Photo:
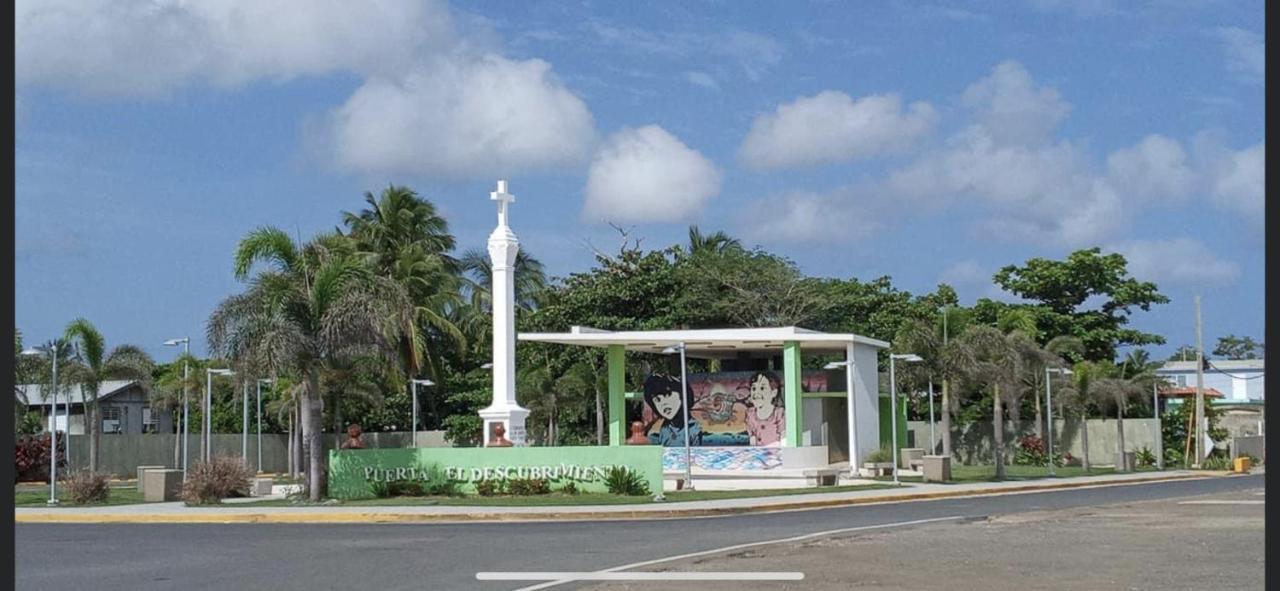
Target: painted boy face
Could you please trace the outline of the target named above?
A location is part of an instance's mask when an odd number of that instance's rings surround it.
[[[668,420],[672,419],[678,414],[681,409],[681,402],[679,393],[675,391],[669,391],[657,394],[652,398],[655,409],[659,415]]]
[[[750,400],[752,404],[757,406],[766,404],[772,401],[776,393],[769,381],[765,376],[759,376],[751,385],[750,396]]]

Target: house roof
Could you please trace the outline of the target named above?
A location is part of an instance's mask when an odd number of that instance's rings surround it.
[[[29,406],[35,407],[48,406],[51,402],[43,384],[24,384],[16,386],[15,397],[20,401],[24,401]],[[125,391],[131,386],[138,383],[134,380],[109,380],[100,383],[98,399],[100,401]],[[81,383],[66,387],[58,393],[57,404],[65,404],[68,392],[73,405],[83,404],[85,395]]]
[[[1196,395],[1196,389],[1193,385],[1192,387],[1184,387],[1166,388],[1158,390],[1160,398],[1194,398]],[[1219,391],[1213,388],[1205,387],[1203,395],[1207,398],[1222,398],[1224,395]]]
[[[1217,370],[1234,371],[1265,371],[1265,360],[1217,360],[1211,359],[1207,361],[1212,365],[1204,371],[1211,373]],[[1194,372],[1196,368],[1196,361],[1168,361],[1156,373],[1171,372]]]
[[[741,352],[763,352],[780,353],[786,341],[798,342],[803,350],[819,352],[843,352],[848,344],[855,343],[882,349],[888,348],[890,343],[851,333],[826,333],[794,326],[782,327],[701,329],[644,331],[610,331],[574,325],[568,333],[520,333],[517,339],[521,341],[599,347],[622,344],[628,351],[659,353],[667,347],[684,342],[688,356],[707,358],[732,357]]]

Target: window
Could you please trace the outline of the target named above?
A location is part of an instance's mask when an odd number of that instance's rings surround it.
[[[123,425],[123,408],[116,406],[104,406],[101,411],[102,419],[102,433],[121,433]]]
[[[157,422],[156,415],[152,409],[148,407],[144,407],[142,410],[142,417],[143,433],[155,433],[157,430]]]

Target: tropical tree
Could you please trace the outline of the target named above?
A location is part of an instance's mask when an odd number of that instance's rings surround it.
[[[73,345],[75,352],[74,362],[65,371],[69,381],[79,383],[84,397],[85,420],[89,428],[89,470],[96,472],[99,464],[101,425],[98,400],[100,384],[108,380],[136,380],[142,383],[144,388],[149,388],[154,362],[148,354],[137,346],[128,344],[119,345],[108,351],[103,335],[91,322],[83,318],[76,318],[65,328],[64,338]]]
[[[741,241],[722,231],[717,231],[711,234],[703,234],[697,225],[690,225],[688,231],[689,242],[687,248],[689,254],[695,255],[708,252],[713,253],[722,253],[729,250],[742,248]]]
[[[1063,389],[1058,399],[1065,410],[1069,410],[1078,417],[1081,440],[1082,455],[1081,459],[1082,467],[1086,472],[1090,470],[1088,430],[1088,418],[1098,399],[1098,395],[1093,392],[1094,383],[1108,376],[1110,364],[1106,362],[1080,361],[1073,365],[1071,378]]]
[[[990,388],[992,396],[993,440],[993,457],[997,479],[1005,478],[1004,404],[1020,386],[1021,360],[1010,336],[993,327],[978,325],[969,328],[960,338],[972,356],[973,362],[967,377],[970,384],[978,388]]]
[[[303,445],[308,460],[307,483],[310,499],[318,502],[324,494],[325,457],[322,444],[323,374],[343,360],[362,355],[395,355],[396,346],[413,321],[413,308],[405,289],[396,281],[374,271],[343,236],[335,234],[321,235],[304,244],[295,243],[285,232],[272,226],[252,230],[240,241],[233,260],[236,278],[249,283],[246,292],[222,300],[207,322],[207,335],[211,351],[229,358],[253,359],[276,375],[291,374],[300,377]]]
[[[1248,336],[1238,337],[1232,334],[1219,338],[1212,354],[1228,360],[1261,359],[1265,354],[1265,345]]]
[[[460,259],[460,267],[464,273],[464,288],[471,306],[478,313],[488,315],[492,304],[492,266],[489,254],[476,248],[465,251]],[[517,253],[514,269],[514,279],[515,305],[518,310],[532,311],[536,309],[547,286],[547,279],[543,264],[522,248]]]
[[[182,434],[181,416],[183,411],[191,401],[203,400],[203,394],[206,384],[204,380],[206,361],[186,352],[172,362],[157,367],[153,375],[153,386],[149,392],[149,402],[152,409],[163,410],[171,413],[177,434]],[[176,436],[174,440],[174,466],[180,465],[182,437]]]
[[[967,341],[959,338],[969,325],[970,320],[966,309],[947,306],[943,308],[936,321],[912,320],[902,325],[893,341],[896,348],[904,352],[917,354],[923,359],[923,363],[903,365],[904,373],[911,378],[915,372],[922,374],[915,381],[941,381],[940,415],[942,455],[952,456],[952,439],[951,428],[955,402],[953,395],[954,385],[968,376],[974,368],[974,360]]]

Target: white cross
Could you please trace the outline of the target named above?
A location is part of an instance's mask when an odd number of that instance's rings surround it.
[[[507,226],[507,210],[508,204],[515,201],[514,195],[507,193],[507,180],[499,180],[497,183],[497,190],[491,193],[491,200],[499,201],[498,222],[500,226]]]

